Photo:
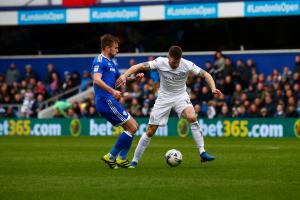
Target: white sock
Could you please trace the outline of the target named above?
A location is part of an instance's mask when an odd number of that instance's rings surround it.
[[[194,140],[195,140],[197,147],[199,149],[200,155],[203,152],[205,152],[204,145],[204,140],[202,131],[201,131],[199,123],[197,121],[195,122],[190,124],[190,126]]]
[[[132,161],[134,162],[138,162],[141,157],[143,154],[145,150],[149,144],[151,140],[151,137],[148,137],[146,133],[144,133],[140,139],[134,153],[134,156]]]

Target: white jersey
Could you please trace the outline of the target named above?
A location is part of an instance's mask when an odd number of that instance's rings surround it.
[[[198,75],[199,73],[203,74],[205,70],[203,70],[192,62],[182,58],[181,59],[180,63],[178,68],[174,69],[171,68],[168,61],[168,58],[164,57],[159,57],[154,60],[148,62],[150,66],[151,69],[157,69],[158,72],[160,77],[160,85],[158,93],[159,96],[169,96],[176,97],[176,95],[182,95],[186,93],[186,83],[188,75],[191,71],[194,75]]]

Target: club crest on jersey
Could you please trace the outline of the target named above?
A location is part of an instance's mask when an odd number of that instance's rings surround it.
[[[95,65],[94,68],[94,72],[97,72],[99,68],[99,65]]]

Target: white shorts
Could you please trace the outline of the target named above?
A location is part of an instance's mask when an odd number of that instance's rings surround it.
[[[171,109],[175,110],[179,118],[180,118],[182,113],[184,109],[190,106],[193,106],[187,93],[186,93],[182,95],[178,95],[169,98],[163,97],[158,96],[158,97],[151,112],[149,122],[148,124],[155,125],[163,126],[167,124],[169,116]]]

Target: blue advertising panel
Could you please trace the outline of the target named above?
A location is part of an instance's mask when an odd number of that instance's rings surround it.
[[[66,10],[64,9],[60,9],[58,10],[37,10],[23,11],[19,11],[18,14],[18,24],[23,25],[46,24],[59,24],[66,23],[66,18],[67,20],[66,14]]]
[[[295,15],[299,15],[300,13],[300,1],[298,0],[290,0],[288,1],[263,1],[249,2],[245,2],[245,17],[268,16],[278,16]]]
[[[90,11],[90,22],[111,22],[130,21],[139,21],[140,19],[140,7],[120,7],[112,8],[114,7],[110,7],[106,8],[91,8]]]
[[[207,18],[217,18],[218,16],[218,7],[217,3],[209,3],[205,4],[190,4],[170,5],[166,5],[165,8],[165,18],[166,20],[177,19],[188,19]]]

